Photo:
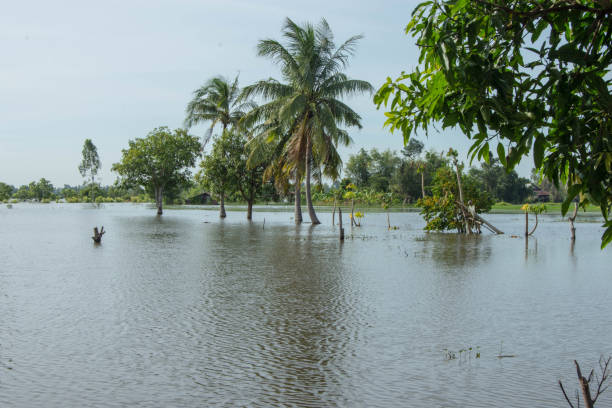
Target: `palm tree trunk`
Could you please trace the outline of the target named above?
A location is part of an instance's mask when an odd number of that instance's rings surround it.
[[[344,230],[342,222],[342,212],[341,207],[338,208],[339,216],[339,221],[340,239],[342,241],[344,241]]]
[[[295,223],[297,224],[301,224],[303,220],[302,216],[301,203],[301,181],[296,171],[295,188],[295,209],[294,213]]]
[[[224,202],[225,195],[223,191],[220,195],[220,218],[226,218],[226,214]]]
[[[320,224],[320,222],[316,215],[312,202],[311,193],[311,187],[310,183],[311,173],[312,144],[311,137],[307,136],[306,155],[306,197],[309,215],[312,225]]]

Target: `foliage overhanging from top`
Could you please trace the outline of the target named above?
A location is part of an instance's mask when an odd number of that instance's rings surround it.
[[[395,80],[388,79],[375,96],[375,104],[388,107],[386,126],[403,133],[405,141],[420,128],[426,131],[432,124],[441,123],[442,127],[458,127],[473,141],[469,157],[489,161],[491,149],[495,149],[500,162],[510,170],[525,156],[532,152],[535,165],[543,175],[555,182],[567,185],[569,193],[561,209],[564,215],[572,201],[579,195],[582,206],[589,202],[600,206],[606,229],[602,238],[602,248],[612,240],[612,221],[609,217],[612,205],[612,106],[610,66],[612,59],[612,6],[610,0],[514,0],[435,0],[421,3],[414,10],[405,32],[416,38],[420,50],[419,65],[412,73],[403,73]]]

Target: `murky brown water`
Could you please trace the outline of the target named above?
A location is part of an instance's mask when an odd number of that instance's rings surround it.
[[[141,205],[107,205],[99,210],[80,205],[18,205],[0,207],[0,407],[195,407],[206,406],[491,407],[562,407],[565,403],[556,383],[562,378],[572,391],[577,388],[572,360],[577,359],[590,368],[602,354],[612,354],[612,250],[599,251],[600,223],[578,223],[576,248],[570,253],[569,228],[558,216],[545,218],[526,249],[524,239],[509,236],[523,232],[522,215],[491,215],[487,217],[507,235],[471,237],[424,233],[418,213],[393,213],[390,218],[398,231],[387,231],[385,214],[367,214],[361,226],[340,245],[329,214],[322,214],[323,226],[293,226],[290,212],[256,211],[253,224],[246,223],[244,212],[230,212],[224,222],[211,210],[167,210],[162,218],[156,218],[153,210]],[[443,349],[459,350],[465,347],[479,347],[481,358],[445,360]],[[94,246],[90,238],[93,225],[104,225],[107,232],[101,246]],[[601,407],[612,405],[612,389],[599,399]],[[502,340],[503,352],[517,357],[497,359]]]

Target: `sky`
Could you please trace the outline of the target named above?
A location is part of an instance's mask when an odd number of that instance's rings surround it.
[[[84,139],[90,138],[97,147],[102,166],[99,178],[102,184],[112,184],[117,176],[109,170],[120,158],[130,139],[142,137],[158,126],[181,127],[192,92],[213,76],[239,77],[242,87],[268,77],[281,78],[279,71],[272,61],[255,55],[258,40],[269,38],[280,40],[283,21],[287,16],[298,23],[328,21],[338,44],[355,34],[364,35],[346,72],[350,77],[369,81],[377,90],[387,77],[395,78],[403,71],[411,71],[419,61],[414,39],[403,33],[417,0],[351,1],[194,0],[50,1],[22,0],[4,3],[0,20],[0,181],[18,186],[45,177],[56,186],[83,184],[78,168]],[[401,149],[404,141],[400,133],[391,134],[384,126],[384,109],[377,110],[369,94],[348,99],[347,103],[362,116],[362,129],[348,129],[355,144],[340,150],[344,160],[361,148]],[[443,150],[453,147],[459,150],[462,160],[467,161],[468,139],[457,130],[451,129],[418,136],[428,149]],[[517,168],[520,175],[528,177],[532,165],[531,159],[525,159]],[[204,136],[205,126],[191,129],[193,135]]]

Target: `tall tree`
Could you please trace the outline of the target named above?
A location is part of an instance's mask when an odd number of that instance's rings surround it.
[[[473,142],[470,155],[488,160],[490,148],[496,149],[502,165],[510,170],[525,156],[533,151],[535,167],[556,184],[564,183],[569,190],[561,209],[564,216],[573,199],[580,194],[581,206],[590,201],[600,206],[606,229],[602,237],[602,248],[612,240],[612,221],[609,217],[612,209],[612,79],[609,74],[612,61],[612,7],[609,0],[518,0],[510,2],[498,0],[435,0],[421,3],[414,10],[405,31],[416,37],[421,51],[420,64],[413,72],[403,74],[395,81],[388,79],[375,96],[375,103],[389,107],[386,124],[392,129],[402,130],[405,142],[419,128],[426,129],[435,122],[441,122],[442,127],[459,127]]]
[[[285,44],[273,39],[261,40],[258,45],[258,54],[271,59],[279,65],[284,83],[274,79],[263,80],[245,88],[242,97],[260,96],[268,102],[255,110],[249,115],[253,118],[274,123],[284,131],[269,133],[265,136],[283,137],[287,132],[289,136],[281,151],[295,167],[297,193],[300,177],[303,173],[306,186],[306,199],[310,218],[313,224],[320,223],[313,208],[311,194],[311,172],[314,159],[329,173],[338,173],[338,167],[341,163],[336,148],[339,144],[347,145],[352,141],[346,132],[338,126],[361,127],[361,117],[340,99],[346,96],[372,91],[372,87],[368,82],[348,78],[343,72],[361,36],[353,36],[336,49],[331,29],[324,19],[316,27],[310,24],[299,25],[287,18],[282,30]]]
[[[122,158],[120,162],[113,164],[112,169],[120,175],[122,184],[129,186],[139,186],[144,188],[147,193],[155,197],[158,216],[163,213],[162,207],[164,194],[171,193],[182,186],[189,184],[191,175],[190,168],[194,166],[201,151],[201,146],[198,138],[190,135],[183,128],[172,131],[166,127],[159,127],[150,132],[146,138],[138,138],[129,141],[129,148],[122,150]]]
[[[90,139],[86,139],[83,146],[82,153],[82,160],[79,166],[79,171],[82,176],[83,177],[91,180],[91,201],[94,202],[94,191],[93,187],[94,183],[94,179],[98,172],[101,167],[101,163],[98,155],[96,147]]]

